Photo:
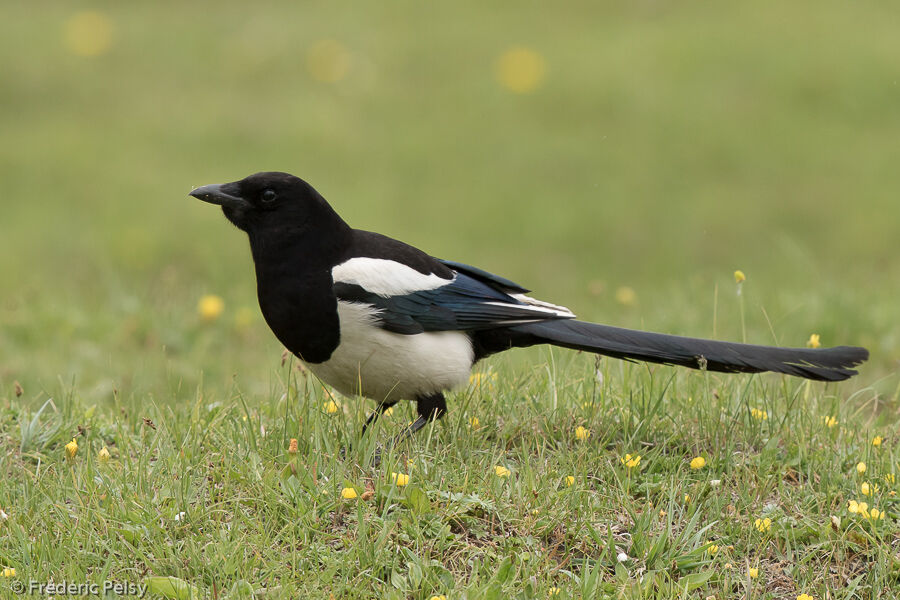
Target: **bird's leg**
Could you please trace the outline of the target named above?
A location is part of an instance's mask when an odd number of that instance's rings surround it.
[[[374,424],[383,412],[397,403],[397,401],[393,401],[391,402],[381,402],[368,417],[361,430],[360,437],[364,435],[368,427]]]
[[[418,418],[401,433],[393,438],[389,445],[395,445],[410,437],[426,425],[429,421],[441,418],[447,411],[446,403],[443,394],[439,393],[434,395],[416,398]],[[365,432],[367,427],[374,423],[386,409],[397,403],[397,401],[379,404],[364,424],[361,434]],[[382,450],[379,446],[375,451],[373,458],[373,467],[379,467],[381,460]]]
[[[394,445],[395,444],[410,437],[426,425],[429,421],[439,419],[445,415],[447,411],[445,399],[442,393],[437,393],[430,396],[416,398],[417,406],[418,418],[393,440]]]
[[[360,439],[364,435],[368,427],[372,425],[377,421],[381,414],[398,402],[394,401],[392,402],[382,402],[377,405],[373,412],[369,415],[360,432]],[[352,450],[352,444],[345,448],[341,448],[341,457],[345,458],[349,450]],[[380,449],[376,449],[375,466],[380,462]]]

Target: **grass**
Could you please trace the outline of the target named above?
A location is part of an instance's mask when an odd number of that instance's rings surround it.
[[[250,12],[242,3],[148,4],[46,2],[6,6],[0,25],[0,132],[0,241],[0,510],[0,569],[16,568],[15,577],[0,577],[0,597],[10,597],[12,581],[122,581],[153,584],[156,595],[217,597],[454,598],[528,597],[721,598],[890,598],[898,585],[900,529],[892,476],[897,470],[900,260],[895,249],[900,181],[895,158],[899,135],[896,6],[764,0],[753,5],[571,3],[552,12],[537,4],[508,9],[467,1],[442,6],[267,2]],[[235,179],[262,169],[287,169],[312,181],[352,225],[397,236],[431,252],[506,275],[589,320],[689,335],[801,346],[816,332],[824,345],[864,344],[873,355],[853,381],[829,386],[773,376],[723,376],[607,361],[576,353],[542,348],[496,357],[481,365],[481,384],[453,393],[448,417],[371,468],[371,455],[412,417],[405,405],[363,441],[356,437],[370,403],[334,396],[341,410],[327,414],[328,391],[289,362],[258,314],[247,242],[211,208],[185,197],[191,186]],[[545,60],[547,76],[531,94],[513,94],[494,77],[498,56],[514,45],[527,47]],[[111,27],[110,45],[97,56],[80,56],[69,41],[73,18],[85,9],[102,13]],[[312,47],[329,38],[348,54],[347,70],[336,82],[318,81],[306,64]],[[867,504],[888,514],[877,522],[847,511],[864,481],[880,487]],[[221,296],[226,309],[214,319],[198,317],[197,303],[206,293]],[[739,299],[732,276],[735,268],[748,274]],[[64,446],[75,437],[80,449],[67,463]],[[391,472],[410,474],[408,486],[392,485]],[[625,454],[642,456],[634,469],[621,463]],[[341,501],[343,487],[355,488],[358,499]],[[97,452],[106,445],[112,459],[101,465]]]
[[[477,598],[554,597],[694,598],[706,596],[780,598],[806,593],[820,597],[889,597],[899,580],[896,475],[898,460],[890,419],[872,419],[878,400],[865,390],[847,400],[836,386],[780,378],[691,374],[553,352],[543,366],[527,372],[499,360],[455,397],[451,414],[408,444],[387,448],[381,466],[372,468],[373,451],[413,416],[407,408],[397,410],[362,441],[355,436],[364,418],[361,403],[338,397],[333,415],[324,410],[333,397],[311,376],[288,360],[269,393],[249,399],[238,384],[227,396],[184,395],[179,402],[117,403],[111,410],[87,407],[72,393],[47,402],[39,414],[15,403],[0,412],[7,442],[3,562],[27,579],[157,582],[153,577],[175,577],[206,595],[231,598],[257,597],[428,598],[434,595]],[[865,501],[887,514],[881,521],[849,513],[849,500]],[[79,448],[74,460],[66,461],[62,446],[74,432]],[[391,473],[409,474],[407,486],[392,484]],[[862,482],[879,485],[871,498],[860,493]],[[626,453],[642,457],[635,468],[622,464]],[[343,501],[342,489],[353,488],[359,497]],[[103,446],[113,455],[105,464],[97,456]],[[769,518],[771,527],[761,532],[755,520]],[[704,456],[705,467],[692,470],[690,462]],[[299,440],[296,454],[289,453],[290,438]],[[505,478],[494,473],[498,465],[510,470]],[[355,444],[345,459],[339,449]],[[590,433],[578,440],[578,426]]]

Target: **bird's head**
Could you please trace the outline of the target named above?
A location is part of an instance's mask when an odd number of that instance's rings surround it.
[[[343,224],[340,218],[314,188],[303,180],[290,174],[281,172],[260,172],[231,183],[206,185],[194,189],[190,195],[206,202],[221,206],[224,214],[235,226],[250,234],[251,238],[272,236],[279,232],[283,232],[295,235],[304,229],[315,228],[328,229],[329,225]]]

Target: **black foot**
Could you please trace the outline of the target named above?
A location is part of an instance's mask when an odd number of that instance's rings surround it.
[[[435,421],[443,417],[447,411],[446,403],[443,394],[438,393],[431,396],[417,398],[417,406],[418,418],[411,424],[400,434],[394,438],[392,443],[395,444],[407,439],[421,429],[430,421]]]
[[[446,414],[447,408],[443,394],[439,393],[434,395],[416,398],[418,418],[399,434],[393,438],[387,447],[392,447],[406,440],[425,426],[428,422],[439,419]],[[386,409],[397,403],[393,402],[379,404],[364,424],[360,436],[364,434],[369,426],[373,424]],[[377,468],[381,463],[383,448],[379,446],[375,449],[372,460],[372,466]],[[348,448],[342,448],[340,452],[342,459],[346,457]]]
[[[375,423],[382,413],[397,403],[397,401],[390,402],[381,402],[369,416],[363,426],[360,435],[361,438],[365,433],[368,427]]]

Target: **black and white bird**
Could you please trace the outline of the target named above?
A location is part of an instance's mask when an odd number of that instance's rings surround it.
[[[369,425],[386,409],[402,399],[416,400],[418,417],[407,431],[412,433],[446,412],[444,392],[467,383],[472,365],[487,356],[516,347],[549,344],[620,358],[723,372],[776,372],[817,380],[840,381],[858,373],[852,368],[869,358],[866,348],[842,346],[824,349],[784,348],[723,342],[632,330],[579,321],[569,309],[529,297],[526,289],[509,280],[466,264],[438,259],[404,243],[376,233],[350,228],[312,186],[291,174],[263,171],[235,182],[197,187],[189,195],[221,207],[226,218],[248,235],[256,272],[258,299],[263,316],[278,339],[318,377],[345,395],[369,397],[379,403],[365,424]]]

